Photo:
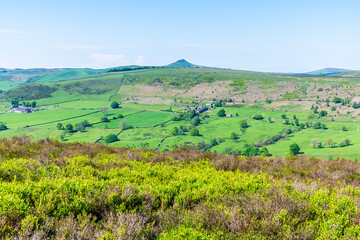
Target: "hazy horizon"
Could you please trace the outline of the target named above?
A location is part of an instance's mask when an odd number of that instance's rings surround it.
[[[357,10],[360,6],[360,1],[309,1],[293,2],[280,0],[270,1],[261,0],[255,1],[215,1],[207,0],[174,2],[162,1],[82,1],[16,1],[4,2],[0,10],[0,68],[104,68],[127,65],[165,65],[180,59],[185,59],[192,63],[205,66],[267,72],[307,72],[329,67],[360,70],[360,50],[357,46],[360,39],[360,34],[356,31],[360,18]]]

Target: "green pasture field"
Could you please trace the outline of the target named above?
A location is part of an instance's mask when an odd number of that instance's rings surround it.
[[[123,108],[133,108],[142,109],[151,110],[162,111],[166,111],[170,110],[170,106],[166,105],[156,105],[140,104],[136,104],[122,103],[121,106]],[[171,106],[171,110],[174,112],[180,112],[184,111],[184,109],[180,107],[177,107]]]
[[[111,102],[98,100],[99,101],[93,100],[85,100],[81,99],[83,100],[79,100],[73,101],[60,103],[52,105],[46,106],[48,107],[61,108],[80,109],[85,108],[83,109],[88,109],[92,108],[94,109],[98,109],[106,107],[106,108],[110,108]]]
[[[212,147],[210,151],[222,152],[229,147],[235,150],[240,150],[247,144],[252,144],[283,131],[288,128],[295,130],[296,126],[286,125],[281,117],[282,111],[260,111],[265,120],[255,120],[250,117],[257,113],[257,109],[246,106],[240,108],[228,107],[224,108],[227,113],[232,113],[234,117],[229,118],[216,116],[216,112],[221,108],[201,114],[202,120],[200,125],[196,127],[200,133],[200,137],[190,136],[189,132],[185,132],[185,135],[173,136],[172,129],[181,125],[188,127],[192,126],[190,121],[169,121],[175,114],[167,112],[147,111],[136,109],[109,109],[105,114],[111,121],[106,123],[99,121],[104,115],[100,110],[75,110],[88,104],[92,105],[106,103],[110,103],[105,101],[82,101],[64,103],[58,107],[66,107],[70,109],[50,109],[28,114],[8,113],[0,115],[1,122],[6,122],[10,130],[0,131],[0,137],[6,137],[28,135],[35,139],[42,139],[48,137],[58,139],[64,134],[64,141],[75,142],[94,142],[111,133],[117,134],[121,132],[120,122],[125,120],[134,128],[125,130],[117,137],[121,140],[111,145],[141,148],[143,147],[162,150],[170,150],[177,146],[185,144],[195,146],[199,143],[209,144],[211,140],[220,138],[224,141]],[[359,148],[360,142],[360,124],[352,122],[330,122],[325,122],[327,130],[309,128],[290,134],[286,139],[282,139],[273,144],[266,146],[272,155],[287,155],[290,144],[295,143],[299,144],[301,151],[310,156],[325,156],[334,159],[338,158],[360,159],[356,154],[360,154]],[[58,123],[75,125],[85,120],[89,121],[93,125],[82,132],[67,134],[63,131],[55,129]],[[314,148],[309,144],[315,137],[324,144],[322,148]],[[249,126],[245,131],[241,131],[239,124],[241,119],[246,119]],[[346,139],[350,139],[350,146],[341,147],[336,144]],[[330,138],[336,143],[334,147],[324,146],[325,141]],[[233,131],[239,136],[236,141],[229,138]],[[310,113],[296,112],[298,119]],[[121,113],[125,118],[111,119]],[[287,116],[292,120],[292,112],[286,112]],[[272,117],[272,123],[268,122],[268,117]],[[344,126],[348,131],[342,131]],[[306,119],[298,122],[305,123]],[[316,121],[323,121],[323,119],[316,119]],[[236,112],[240,117],[235,117]],[[105,143],[102,139],[99,143]],[[203,117],[209,115],[208,119]],[[130,107],[131,103],[125,106]],[[155,109],[160,106],[154,106]],[[163,141],[159,146],[161,139]],[[73,118],[66,120],[62,119]]]
[[[97,110],[96,110],[94,114],[89,115],[72,119],[61,121],[59,121],[55,123],[44,124],[43,126],[51,126],[55,127],[57,124],[59,122],[63,124],[64,127],[68,124],[72,124],[74,125],[81,122],[86,120],[91,124],[97,125],[96,124],[96,123],[100,123],[101,119],[104,115],[103,113]],[[120,114],[124,116],[131,114],[133,114],[139,112],[138,110],[122,109],[116,109],[118,110],[113,110],[107,111],[106,116],[107,118],[111,119],[116,116]],[[47,110],[50,111],[55,111],[53,110]],[[81,111],[85,111],[83,110],[78,110]]]
[[[85,110],[53,110],[49,111],[47,110],[38,111],[33,113],[26,114],[16,113],[8,113],[1,115],[1,122],[5,122],[9,128],[21,128],[27,126],[31,126],[37,124],[44,124],[49,122],[58,121],[69,118],[75,118],[79,116],[96,112],[97,111]]]
[[[113,120],[109,122],[104,122],[96,124],[94,124],[94,127],[101,128],[105,128],[106,125],[109,128],[120,128],[120,123],[125,119],[130,126],[135,127],[150,127],[168,121],[172,118],[173,114],[171,113],[160,112],[146,111],[142,111],[128,116],[125,116],[125,118],[119,118],[115,120]]]

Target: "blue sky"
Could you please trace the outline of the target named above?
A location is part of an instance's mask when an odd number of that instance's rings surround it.
[[[57,0],[7,1],[0,1],[0,67],[14,68],[51,67],[83,67],[100,68],[134,64],[145,65],[164,65],[182,58],[196,64],[237,69],[278,72],[303,72],[326,67],[336,67],[360,70],[360,13],[360,1],[348,0],[339,1],[301,0],[263,0],[241,1],[225,0],[139,1],[105,0],[101,1],[87,0]]]

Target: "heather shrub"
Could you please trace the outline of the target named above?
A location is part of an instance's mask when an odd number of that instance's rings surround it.
[[[25,138],[16,137],[8,140],[0,140],[0,238],[31,239],[291,239],[358,239],[360,231],[359,222],[360,182],[359,163],[342,160],[327,161],[302,156],[276,157],[250,157],[212,153],[201,153],[192,149],[180,148],[170,152],[162,152],[151,150],[137,150],[125,148],[115,148],[102,145],[58,142],[47,139],[35,142]]]

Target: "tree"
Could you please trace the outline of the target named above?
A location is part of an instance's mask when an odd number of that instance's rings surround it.
[[[240,123],[240,128],[244,128],[243,129],[250,127],[249,126],[247,122],[247,120],[243,119],[241,121],[240,119],[239,125]]]
[[[195,110],[190,110],[192,111],[188,111],[185,116],[186,118],[191,119],[195,117],[196,115],[196,114]]]
[[[258,114],[256,116],[255,114],[252,118],[256,120],[260,120],[264,119],[262,115]]]
[[[111,108],[115,109],[118,108],[119,108],[119,103],[117,102],[112,102],[111,104]]]
[[[342,131],[347,131],[347,129],[344,125],[342,128]]]
[[[109,119],[108,118],[104,116],[105,117],[103,117],[99,120],[102,122],[109,122]]]
[[[191,124],[194,126],[198,126],[200,123],[200,118],[197,116],[191,120]]]
[[[341,103],[342,101],[342,99],[337,97],[334,97],[333,102],[336,103]]]
[[[81,122],[81,125],[84,127],[89,127],[90,126],[90,122],[89,124],[88,120],[85,120]]]
[[[87,128],[81,124],[83,123],[78,123],[78,125],[77,123],[75,127],[76,131],[82,132]]]
[[[105,142],[107,143],[111,143],[119,140],[117,136],[114,134],[110,134],[105,137]]]
[[[315,138],[311,140],[310,144],[314,149],[318,147],[319,149],[321,147],[321,143],[318,138]]]
[[[234,140],[238,139],[238,137],[236,133],[234,132],[232,132],[230,136],[230,138]]]
[[[179,134],[179,129],[176,127],[174,127],[172,131],[172,135],[176,135],[175,136]]]
[[[259,148],[258,148],[254,146],[249,146],[245,147],[245,148],[241,150],[241,155],[244,156],[255,156],[260,155],[260,153]]]
[[[226,115],[225,110],[224,109],[220,109],[217,113],[218,117],[225,117]]]
[[[57,129],[60,130],[64,130],[64,128],[62,124],[63,123],[58,123],[56,126]]]
[[[315,130],[316,129],[320,129],[321,127],[321,123],[319,122],[315,122],[314,125]]]
[[[350,144],[350,140],[348,139],[344,139],[346,140],[341,140],[343,141],[339,142],[338,146],[339,144],[339,147],[343,147],[351,145]]]
[[[0,126],[0,131],[7,130],[8,129],[7,126],[3,123],[1,123]]]
[[[323,117],[327,115],[327,111],[323,110],[321,110],[319,114],[320,117]]]
[[[100,110],[105,117],[107,114],[108,109],[106,107],[102,107],[104,108],[100,108],[102,109]]]
[[[121,114],[119,114],[118,113],[117,118],[123,118],[125,117]]]
[[[270,155],[270,154],[267,148],[266,147],[262,147],[260,150],[260,155],[264,157],[266,157]]]
[[[37,104],[36,101],[32,101],[31,103],[31,107],[34,108],[35,108]]]
[[[11,104],[14,105],[19,105],[19,100],[17,99],[13,99],[12,101],[11,99]]]
[[[336,145],[336,143],[332,140],[334,139],[328,138],[329,139],[325,140],[324,144],[328,146],[328,147],[332,147]]]
[[[286,119],[287,118],[286,114],[282,114],[281,117],[282,119]]]
[[[211,146],[215,146],[219,144],[218,143],[216,139],[211,139],[210,144]]]
[[[297,119],[295,119],[295,125],[298,126],[299,126],[299,120]],[[294,114],[294,116],[295,116],[295,115]]]
[[[300,148],[298,144],[294,143],[289,146],[290,153],[291,155],[295,155],[299,154],[300,150]]]
[[[333,105],[331,108],[331,111],[335,111],[336,109]]]
[[[65,128],[66,131],[70,133],[74,131],[74,128],[72,124],[67,124]]]
[[[196,128],[192,128],[190,131],[190,135],[193,136],[199,136],[200,134],[199,135],[199,130]]]
[[[123,130],[125,130],[129,128],[128,123],[126,119],[125,119],[121,121],[120,126],[122,129]]]

